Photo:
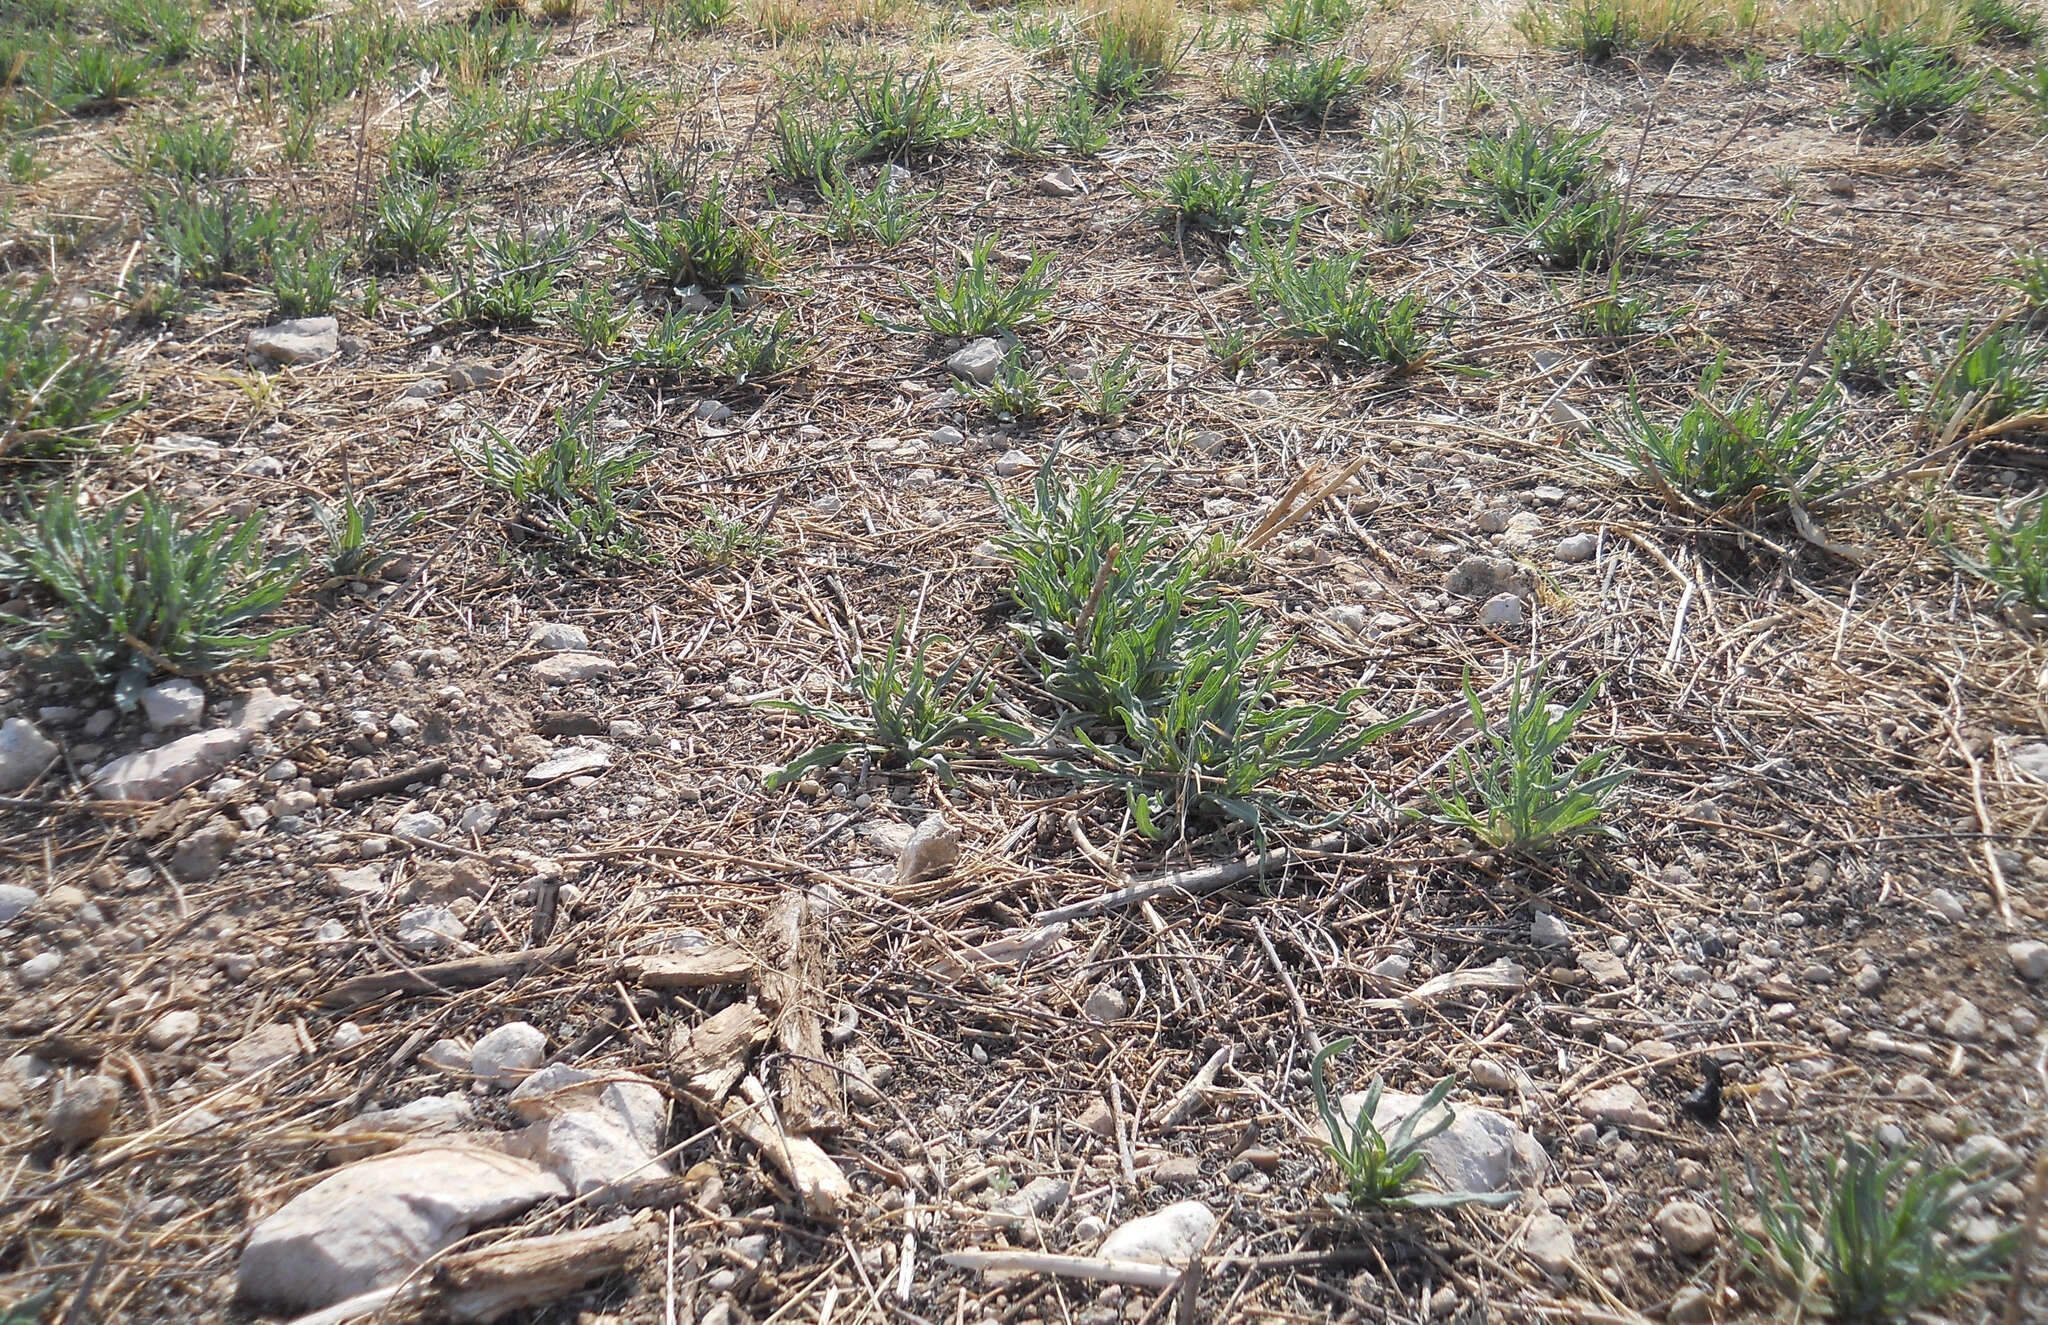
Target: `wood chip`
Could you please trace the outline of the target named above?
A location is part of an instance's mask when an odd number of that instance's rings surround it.
[[[724,987],[744,983],[753,976],[757,968],[754,958],[743,950],[726,944],[689,952],[654,954],[627,958],[621,967],[623,979],[651,989],[690,989]]]

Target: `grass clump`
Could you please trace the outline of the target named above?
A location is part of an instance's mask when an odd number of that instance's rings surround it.
[[[1746,1165],[1758,1198],[1757,1226],[1734,1228],[1747,1265],[1791,1301],[1797,1312],[1856,1322],[1891,1322],[1935,1305],[1961,1288],[2001,1278],[2017,1236],[2011,1229],[1983,1246],[1968,1246],[1954,1226],[1965,1202],[1981,1198],[2004,1174],[1973,1180],[1968,1168],[1935,1165],[1910,1152],[1886,1154],[1874,1146],[1846,1137],[1840,1155],[1817,1160],[1807,1151],[1792,1165],[1773,1145],[1768,1176]]]
[[[1437,1083],[1393,1129],[1384,1132],[1373,1122],[1384,1092],[1381,1078],[1373,1078],[1355,1115],[1345,1118],[1327,1080],[1328,1061],[1356,1046],[1356,1037],[1343,1037],[1322,1048],[1311,1061],[1311,1090],[1324,1131],[1323,1144],[1342,1181],[1341,1205],[1352,1211],[1446,1209],[1468,1204],[1506,1205],[1516,1199],[1516,1193],[1443,1192],[1417,1189],[1416,1178],[1428,1155],[1423,1145],[1455,1124],[1456,1114],[1444,1101],[1454,1081],[1449,1076]]]
[[[1564,51],[1588,63],[1599,63],[1624,53],[1650,55],[1678,53],[1710,46],[1746,22],[1743,8],[1718,0],[1530,0],[1514,19],[1515,28],[1534,45]]]
[[[1861,321],[1844,319],[1830,334],[1824,351],[1838,379],[1866,386],[1882,386],[1890,383],[1896,366],[1897,327],[1883,316]]]
[[[1324,124],[1352,110],[1359,95],[1380,77],[1372,65],[1335,50],[1261,62],[1235,79],[1234,98],[1253,115],[1300,123]]]
[[[930,771],[950,783],[949,748],[996,740],[1014,743],[1028,738],[1027,728],[998,714],[987,674],[966,672],[968,652],[961,651],[934,673],[930,652],[949,643],[942,637],[927,637],[908,649],[901,620],[882,657],[865,656],[856,664],[851,690],[858,707],[781,700],[765,702],[763,706],[797,714],[828,725],[842,738],[810,748],[771,775],[766,784],[771,791],[854,755],[904,772]]]
[[[372,266],[384,269],[411,269],[442,259],[450,248],[454,219],[437,184],[387,176],[379,190],[364,241],[365,255]]]
[[[1534,253],[1550,266],[1569,269],[1612,269],[1625,258],[1681,254],[1688,232],[1655,226],[1648,213],[1614,190],[1599,159],[1600,130],[1575,135],[1520,115],[1506,134],[1482,136],[1471,145],[1466,162],[1464,202],[1500,228],[1520,233]]]
[[[1978,521],[1983,543],[1981,559],[1969,555],[1956,546],[1945,530],[1930,520],[1930,530],[1950,558],[1967,571],[2000,590],[2002,601],[2023,603],[2038,612],[2048,612],[2048,500],[2038,496],[2016,505],[2012,510]]]
[[[713,188],[694,208],[677,208],[649,223],[625,216],[618,245],[632,263],[637,278],[678,292],[695,289],[713,293],[750,284],[766,273],[769,245],[762,233],[734,218],[726,207],[722,191]]]
[[[1570,706],[1560,706],[1540,667],[1526,683],[1518,666],[1512,678],[1504,709],[1492,714],[1468,679],[1463,690],[1480,745],[1478,752],[1462,748],[1455,757],[1450,789],[1444,794],[1431,793],[1435,822],[1464,830],[1490,848],[1521,853],[1541,853],[1573,835],[1589,832],[1613,833],[1598,822],[1632,771],[1625,767],[1611,767],[1619,750],[1604,748],[1561,767],[1558,757],[1600,688],[1597,679]]]
[[[1176,0],[1109,0],[1094,12],[1090,28],[1098,49],[1092,66],[1081,50],[1074,51],[1073,64],[1077,82],[1100,101],[1117,102],[1133,101],[1173,74],[1189,48],[1180,35],[1180,19]]]
[[[632,523],[619,491],[651,460],[651,453],[636,449],[649,439],[643,434],[614,445],[597,439],[597,418],[606,393],[601,389],[583,404],[560,414],[554,437],[529,451],[487,424],[487,438],[457,448],[458,458],[486,484],[510,497],[519,509],[519,527],[569,557],[608,560],[637,556],[645,540]]]
[[[182,279],[203,286],[219,286],[268,276],[277,255],[303,249],[310,240],[311,226],[282,199],[258,204],[236,188],[201,191],[181,188],[154,195],[150,200],[154,235]]]
[[[689,381],[725,381],[736,385],[777,376],[801,362],[805,346],[790,332],[788,313],[766,322],[741,321],[727,304],[704,316],[672,309],[619,365],[621,371],[673,384]]]
[[[1357,17],[1357,10],[1350,0],[1272,0],[1264,8],[1265,28],[1263,39],[1268,46],[1295,49],[1306,49],[1318,41],[1340,35]]]
[[[920,71],[883,69],[868,76],[852,88],[848,117],[855,143],[854,159],[901,158],[974,135],[986,125],[986,117],[978,108],[956,105],[948,95],[934,63]]]
[[[1955,109],[1976,92],[1986,77],[1982,71],[1965,71],[1951,51],[1944,48],[1913,48],[1882,62],[1858,64],[1851,71],[1853,105],[1865,123],[1894,133],[1916,128]]]
[[[1183,240],[1189,228],[1224,238],[1239,237],[1262,222],[1274,185],[1256,181],[1256,166],[1235,167],[1205,154],[1198,157],[1182,155],[1168,171],[1157,188],[1144,194],[1152,200],[1151,216],[1159,225],[1172,227],[1177,241]]]
[[[1055,285],[1049,274],[1051,254],[1035,253],[1015,280],[1006,280],[992,266],[999,238],[993,234],[970,248],[956,266],[951,280],[937,279],[929,296],[904,283],[903,289],[915,302],[926,329],[935,337],[976,337],[998,334],[1011,336],[1040,322]]]
[[[247,627],[278,610],[300,578],[302,554],[265,555],[260,515],[188,525],[176,508],[145,489],[94,511],[83,508],[77,489],[65,487],[46,491],[33,518],[0,526],[0,581],[48,604],[35,618],[11,618],[8,624],[25,629],[31,649],[53,665],[110,688],[115,706],[130,712],[153,674],[204,675],[265,654],[290,628],[252,633]]]
[[[2048,343],[2029,336],[2025,328],[2006,321],[1976,332],[1966,320],[1948,338],[1949,351],[1927,350],[1925,356],[1941,365],[1928,390],[1928,405],[1940,415],[1951,417],[1959,413],[1970,426],[2007,432],[2048,428]]]
[[[1265,307],[1267,318],[1289,337],[1313,344],[1330,359],[1345,363],[1380,365],[1402,374],[1424,366],[1441,335],[1422,300],[1412,293],[1389,297],[1375,290],[1363,272],[1363,254],[1299,256],[1297,233],[1280,245],[1253,234],[1238,259],[1254,298]]]
[[[580,69],[568,83],[543,96],[537,115],[545,138],[602,147],[617,145],[637,135],[652,111],[652,101],[645,91],[611,64]]]
[[[85,340],[66,328],[59,313],[52,283],[45,279],[24,288],[0,289],[0,459],[50,459],[88,445],[92,434],[136,406],[113,399],[124,381],[111,334]]]
[[[233,123],[196,120],[176,122],[157,122],[146,127],[121,151],[121,159],[138,172],[187,183],[217,180],[233,175],[237,168],[237,136]]]
[[[446,306],[450,321],[465,325],[526,326],[537,321],[557,303],[556,286],[588,234],[585,228],[566,222],[556,227],[507,229],[502,227],[488,236],[472,233],[447,288],[429,282]]]
[[[821,190],[827,208],[822,232],[845,244],[864,239],[890,249],[906,240],[925,220],[924,208],[938,196],[931,192],[911,192],[897,186],[891,174],[885,170],[879,173],[873,186],[863,188],[843,176]]]
[[[311,501],[311,511],[327,540],[327,547],[316,566],[324,578],[320,588],[330,588],[350,581],[375,581],[404,562],[403,554],[384,548],[378,527],[380,511],[373,497],[359,496],[350,488],[338,503],[330,506],[316,498]],[[398,522],[401,529],[412,522],[408,520]]]
[[[1793,406],[1788,397],[1774,402],[1754,387],[1727,394],[1717,390],[1723,367],[1718,363],[1705,374],[1701,385],[1674,420],[1653,417],[1632,388],[1628,408],[1618,421],[1617,452],[1597,458],[1657,491],[1674,509],[1735,514],[1778,509],[1792,501],[1822,497],[1844,485],[1848,471],[1829,457],[1828,446],[1840,422],[1832,412],[1835,394],[1831,386],[1804,405]]]

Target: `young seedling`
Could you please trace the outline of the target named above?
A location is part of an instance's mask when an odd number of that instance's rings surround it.
[[[1512,677],[1504,709],[1492,714],[1468,677],[1463,691],[1481,749],[1457,751],[1447,794],[1429,793],[1436,809],[1434,822],[1462,829],[1493,849],[1529,854],[1546,851],[1575,835],[1590,832],[1614,836],[1614,830],[1598,822],[1633,771],[1612,765],[1620,752],[1611,746],[1561,766],[1559,756],[1600,687],[1596,679],[1570,706],[1560,708],[1541,667],[1525,682],[1519,666]]]
[[[642,435],[614,445],[596,439],[598,411],[606,396],[602,388],[582,405],[562,412],[553,439],[529,451],[486,424],[487,437],[456,447],[458,458],[489,486],[510,496],[521,512],[521,525],[567,555],[605,560],[637,556],[644,541],[620,501],[620,488],[653,458],[649,452],[634,449],[649,439]]]
[[[1256,182],[1256,166],[1235,167],[1205,154],[1199,157],[1182,156],[1168,171],[1156,190],[1138,192],[1152,201],[1151,216],[1159,225],[1172,227],[1177,242],[1183,242],[1189,229],[1228,239],[1239,236],[1261,224],[1274,184]]]
[[[929,770],[944,781],[952,781],[948,750],[992,740],[1019,742],[1030,736],[1027,729],[997,713],[988,676],[965,672],[969,651],[960,651],[934,675],[929,658],[934,647],[948,644],[942,637],[928,637],[907,651],[904,624],[900,622],[881,658],[864,658],[857,664],[851,690],[861,707],[778,700],[765,702],[763,706],[802,715],[830,726],[845,739],[814,746],[776,771],[765,784],[772,790],[855,755],[910,772]]]
[[[1015,281],[1006,281],[992,266],[999,238],[992,235],[968,249],[950,281],[937,280],[929,297],[905,283],[902,288],[916,303],[926,329],[935,337],[974,337],[998,334],[1013,335],[1038,323],[1054,288],[1049,273],[1051,253],[1035,253]]]
[[[351,489],[345,492],[339,504],[331,507],[316,498],[310,501],[313,515],[327,537],[329,547],[317,565],[323,576],[322,590],[353,581],[376,581],[403,560],[403,555],[381,546],[384,535],[378,532],[379,509],[373,497],[359,496]],[[415,522],[411,519],[401,519],[395,523],[400,530]],[[384,534],[389,532],[393,522],[385,521]]]
[[[1909,1151],[1886,1155],[1874,1146],[1846,1137],[1840,1155],[1818,1160],[1804,1151],[1794,1169],[1774,1144],[1769,1150],[1769,1176],[1745,1160],[1749,1180],[1757,1195],[1758,1232],[1737,1224],[1734,1233],[1748,1266],[1784,1295],[1797,1313],[1857,1322],[1893,1322],[1932,1306],[1963,1287],[2002,1278],[2018,1234],[2010,1229],[1981,1245],[1968,1244],[1954,1227],[1965,1203],[1981,1199],[2005,1174],[1976,1178],[1968,1168],[1936,1165]],[[1733,1203],[1724,1177],[1724,1203]]]
[[[1327,1078],[1328,1061],[1356,1046],[1356,1037],[1344,1037],[1325,1046],[1311,1061],[1311,1089],[1325,1133],[1324,1145],[1345,1189],[1335,1200],[1347,1211],[1448,1209],[1471,1204],[1504,1206],[1519,1198],[1516,1192],[1493,1193],[1429,1190],[1418,1186],[1418,1175],[1427,1158],[1426,1143],[1455,1124],[1456,1113],[1444,1102],[1454,1082],[1449,1076],[1436,1084],[1413,1111],[1384,1133],[1374,1122],[1384,1091],[1382,1079],[1374,1077],[1355,1116],[1345,1119]]]

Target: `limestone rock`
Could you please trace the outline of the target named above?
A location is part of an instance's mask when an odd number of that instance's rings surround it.
[[[280,364],[293,365],[314,362],[332,357],[339,352],[338,322],[329,316],[286,320],[248,333],[246,343],[250,353]]]
[[[0,724],[0,792],[16,792],[27,786],[45,771],[59,755],[59,747],[43,735],[33,723],[21,718],[11,718]]]
[[[152,1022],[144,1033],[145,1042],[153,1049],[166,1052],[182,1049],[196,1036],[202,1026],[199,1013],[192,1009],[175,1009],[163,1013]]]
[[[228,1048],[226,1055],[227,1071],[234,1077],[246,1076],[275,1065],[296,1061],[305,1052],[295,1027],[285,1023],[273,1023],[258,1027],[244,1035]]]
[[[897,863],[896,882],[901,885],[941,876],[951,871],[959,857],[959,840],[957,831],[941,815],[933,814],[920,823],[903,848]]]
[[[1672,1200],[1657,1211],[1653,1218],[1653,1226],[1668,1247],[1680,1256],[1696,1256],[1712,1248],[1716,1241],[1716,1230],[1712,1215],[1697,1203],[1684,1200]]]
[[[1580,1114],[1593,1123],[1619,1127],[1662,1128],[1666,1121],[1646,1100],[1634,1086],[1623,1083],[1585,1093],[1577,1102]]]
[[[1549,1157],[1534,1137],[1495,1110],[1468,1104],[1444,1105],[1455,1113],[1451,1127],[1423,1144],[1431,1171],[1444,1190],[1495,1193],[1540,1184],[1550,1165]],[[1384,1134],[1419,1109],[1425,1096],[1390,1090],[1383,1092],[1372,1120]],[[1348,1120],[1356,1117],[1365,1100],[1364,1093],[1344,1096],[1339,1103],[1340,1114]]]
[[[140,696],[140,703],[150,726],[156,730],[197,726],[204,712],[205,698],[203,690],[193,681],[183,678],[174,678],[143,690]]]
[[[256,1226],[243,1249],[236,1277],[241,1298],[280,1309],[317,1310],[356,1294],[399,1281],[432,1254],[479,1226],[519,1213],[542,1200],[568,1194],[561,1180],[529,1161],[489,1150],[450,1146],[405,1151],[349,1165],[305,1191]]]
[[[994,379],[1006,357],[1006,351],[1002,342],[994,338],[982,338],[971,342],[946,360],[946,369],[954,375],[981,385],[986,385]]]
[[[615,676],[619,670],[617,664],[602,655],[578,651],[564,651],[555,653],[534,663],[532,671],[536,679],[547,685],[564,685]]]
[[[169,869],[178,879],[187,883],[210,882],[219,874],[229,853],[240,839],[240,829],[229,819],[217,819],[202,827],[179,843],[172,853]]]
[[[46,1117],[46,1128],[51,1138],[63,1145],[85,1144],[105,1136],[112,1128],[121,1098],[121,1085],[116,1079],[102,1075],[77,1077],[60,1085]]]
[[[161,800],[223,769],[248,747],[249,733],[232,728],[218,728],[180,738],[156,749],[128,755],[110,762],[92,779],[93,792],[102,799],[150,801]]]
[[[538,1028],[525,1021],[514,1021],[501,1026],[477,1040],[471,1055],[471,1065],[474,1075],[487,1086],[515,1087],[530,1073],[541,1066],[546,1054],[546,1037]]]
[[[1188,1200],[1175,1203],[1153,1214],[1129,1220],[1110,1232],[1095,1253],[1103,1258],[1175,1265],[1183,1264],[1203,1252],[1218,1223],[1217,1217],[1202,1201]]]
[[[1569,1227],[1560,1216],[1548,1211],[1532,1216],[1519,1239],[1521,1250],[1536,1267],[1555,1280],[1570,1277],[1576,1255],[1575,1240]]]

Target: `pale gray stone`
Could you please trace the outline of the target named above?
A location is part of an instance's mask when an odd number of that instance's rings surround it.
[[[111,761],[91,780],[94,793],[103,799],[151,801],[164,799],[205,778],[220,772],[249,745],[249,732],[231,728],[219,728],[182,737],[154,750],[139,752]]]
[[[205,710],[205,692],[193,681],[183,678],[174,678],[145,689],[140,696],[140,703],[149,724],[155,730],[197,726]]]
[[[471,1054],[472,1073],[485,1085],[508,1088],[517,1085],[531,1072],[540,1067],[546,1055],[546,1036],[537,1028],[526,1021],[514,1021],[499,1027],[478,1040]]]
[[[1153,1214],[1129,1220],[1111,1231],[1096,1252],[1102,1258],[1174,1265],[1183,1264],[1204,1251],[1218,1224],[1217,1216],[1200,1201],[1188,1200],[1175,1203]]]
[[[526,643],[527,650],[542,650],[554,653],[575,652],[588,652],[591,643],[585,629],[572,624],[543,622],[535,624],[529,633]]]
[[[334,356],[339,350],[338,324],[335,318],[328,316],[288,320],[248,332],[246,344],[251,353],[279,364],[293,365],[319,361]]]
[[[941,876],[951,871],[959,857],[959,840],[957,832],[942,815],[933,814],[919,824],[903,848],[897,863],[896,880],[899,886]]]
[[[1546,1211],[1530,1218],[1520,1237],[1521,1250],[1545,1275],[1562,1280],[1570,1276],[1576,1255],[1575,1240],[1569,1226],[1556,1214]]]
[[[256,1226],[242,1252],[237,1279],[241,1298],[277,1308],[316,1310],[356,1294],[401,1280],[432,1254],[481,1225],[514,1215],[545,1199],[568,1195],[562,1180],[528,1160],[488,1150],[453,1146],[409,1150],[352,1164],[305,1191]]]
[[[601,655],[577,651],[556,653],[535,663],[532,669],[535,678],[547,685],[564,685],[616,676],[619,670],[617,664]]]
[[[0,792],[15,792],[29,785],[56,760],[60,752],[57,744],[44,736],[36,725],[23,718],[11,718],[0,724]]]
[[[184,1048],[197,1034],[201,1026],[200,1014],[194,1009],[172,1009],[156,1018],[145,1031],[145,1041],[151,1048],[161,1051],[172,1051]]]
[[[1709,1212],[1695,1202],[1684,1200],[1671,1200],[1659,1209],[1653,1217],[1653,1226],[1670,1250],[1681,1256],[1695,1256],[1710,1250],[1717,1241],[1715,1223]]]
[[[1432,1122],[1445,1108],[1453,1112],[1452,1126],[1422,1144],[1431,1170],[1443,1190],[1495,1193],[1540,1183],[1550,1167],[1549,1157],[1534,1137],[1498,1112],[1474,1104],[1439,1104],[1437,1113],[1418,1121],[1418,1127]],[[1425,1096],[1390,1090],[1383,1092],[1373,1116],[1373,1125],[1386,1134],[1420,1109]],[[1367,1098],[1363,1092],[1344,1096],[1339,1103],[1340,1115],[1348,1121],[1355,1118]]]
[[[983,338],[973,341],[946,359],[946,369],[956,376],[984,386],[992,381],[1002,367],[1006,357],[1006,350],[1002,342],[993,338]]]

